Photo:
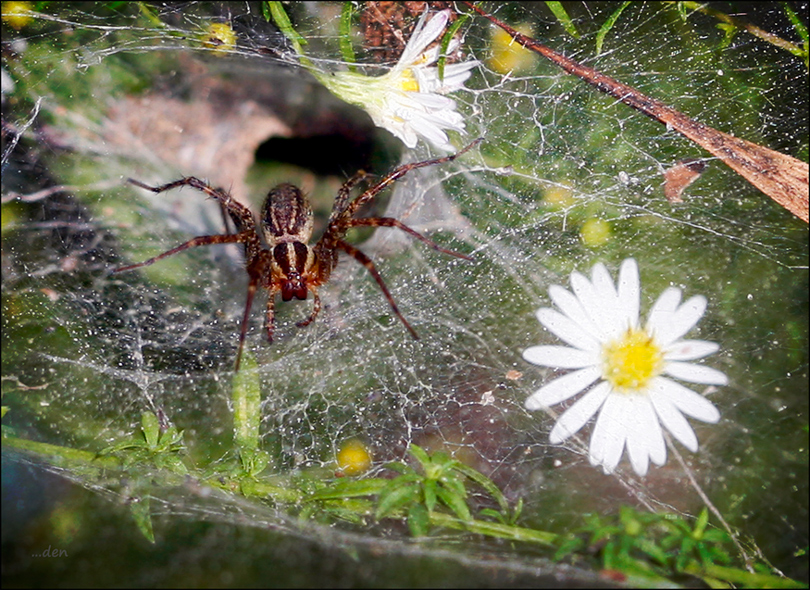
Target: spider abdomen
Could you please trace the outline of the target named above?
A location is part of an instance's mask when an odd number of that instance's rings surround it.
[[[261,223],[265,238],[271,249],[281,242],[299,242],[303,244],[308,243],[313,231],[313,213],[310,205],[299,188],[289,183],[284,183],[278,185],[269,191],[262,208]]]

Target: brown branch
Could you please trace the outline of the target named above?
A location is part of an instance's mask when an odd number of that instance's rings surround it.
[[[471,8],[507,32],[519,44],[544,56],[569,73],[578,76],[601,91],[613,97],[677,131],[723,161],[731,168],[772,199],[802,220],[808,223],[808,164],[792,157],[722,132],[696,121],[658,100],[647,96],[628,86],[577,62],[522,34],[471,3],[463,2]]]

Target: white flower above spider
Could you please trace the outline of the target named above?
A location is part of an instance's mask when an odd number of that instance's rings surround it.
[[[728,379],[724,373],[706,366],[685,362],[700,359],[717,351],[720,347],[714,342],[681,339],[698,323],[708,303],[704,296],[695,296],[681,304],[681,289],[668,287],[655,302],[644,325],[639,322],[640,290],[638,268],[634,259],[626,259],[621,265],[618,284],[614,284],[605,266],[600,263],[593,268],[591,280],[576,271],[571,276],[572,293],[557,284],[549,287],[549,295],[559,310],[544,307],[538,310],[537,317],[541,324],[570,346],[533,346],[523,352],[524,359],[536,365],[575,370],[544,385],[525,401],[528,410],[546,408],[565,401],[583,391],[588,390],[560,416],[549,436],[551,443],[561,443],[577,432],[599,411],[588,448],[591,465],[600,465],[607,474],[616,468],[626,447],[633,469],[642,476],[647,473],[650,460],[661,467],[666,461],[666,448],[662,426],[693,453],[699,448],[696,435],[684,415],[709,423],[718,423],[720,415],[716,407],[703,396],[669,378],[698,384],[725,385]]]
[[[377,126],[383,127],[399,138],[409,148],[415,147],[420,136],[441,150],[454,150],[445,131],[447,129],[463,133],[465,129],[463,117],[456,110],[456,101],[444,95],[463,88],[472,68],[480,62],[474,60],[445,66],[443,79],[439,79],[438,68],[431,66],[439,59],[439,47],[426,48],[444,32],[451,10],[445,10],[437,13],[427,22],[427,10],[419,20],[397,64],[383,76],[371,77],[348,71],[337,72],[333,74],[315,73],[319,80],[341,99],[364,108]],[[460,43],[454,37],[447,49],[448,54],[455,52]]]

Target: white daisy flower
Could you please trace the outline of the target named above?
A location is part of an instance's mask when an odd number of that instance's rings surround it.
[[[720,412],[703,396],[669,378],[699,384],[726,385],[728,380],[724,373],[706,366],[686,362],[706,357],[720,349],[715,342],[680,339],[694,327],[705,312],[707,301],[704,296],[695,296],[681,304],[681,289],[670,287],[663,292],[653,306],[644,327],[639,322],[640,292],[638,268],[634,259],[626,259],[621,266],[616,287],[606,267],[600,263],[593,268],[591,280],[576,271],[571,276],[572,293],[557,284],[549,287],[549,295],[559,309],[540,308],[536,316],[544,327],[571,346],[535,346],[524,350],[523,358],[536,365],[576,370],[545,384],[525,401],[528,410],[546,408],[562,402],[587,389],[586,393],[561,415],[550,433],[550,443],[561,443],[578,431],[599,411],[590,441],[589,458],[592,465],[601,465],[606,474],[616,469],[626,446],[632,466],[638,475],[646,475],[650,460],[661,467],[666,461],[666,448],[661,425],[693,453],[699,448],[696,435],[684,415],[709,423],[719,422]]]
[[[397,64],[384,75],[376,77],[345,71],[329,74],[314,72],[320,81],[341,99],[364,108],[370,115],[375,124],[388,130],[399,138],[409,148],[415,147],[420,136],[440,149],[450,151],[454,149],[444,130],[449,129],[463,133],[465,129],[463,117],[455,110],[456,102],[444,95],[464,88],[464,83],[471,74],[470,70],[480,62],[475,60],[445,65],[443,81],[439,79],[438,68],[430,66],[439,59],[439,48],[425,49],[444,32],[451,10],[443,10],[427,21],[427,10],[421,17]],[[448,47],[448,54],[452,54],[459,46],[459,40],[453,39]]]

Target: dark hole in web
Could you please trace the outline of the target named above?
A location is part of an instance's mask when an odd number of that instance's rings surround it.
[[[320,176],[335,176],[348,178],[360,169],[378,172],[393,167],[398,155],[396,147],[378,134],[359,129],[346,129],[334,132],[305,136],[298,136],[290,138],[274,137],[261,144],[255,155],[256,162],[274,162],[291,164],[305,168]]]

